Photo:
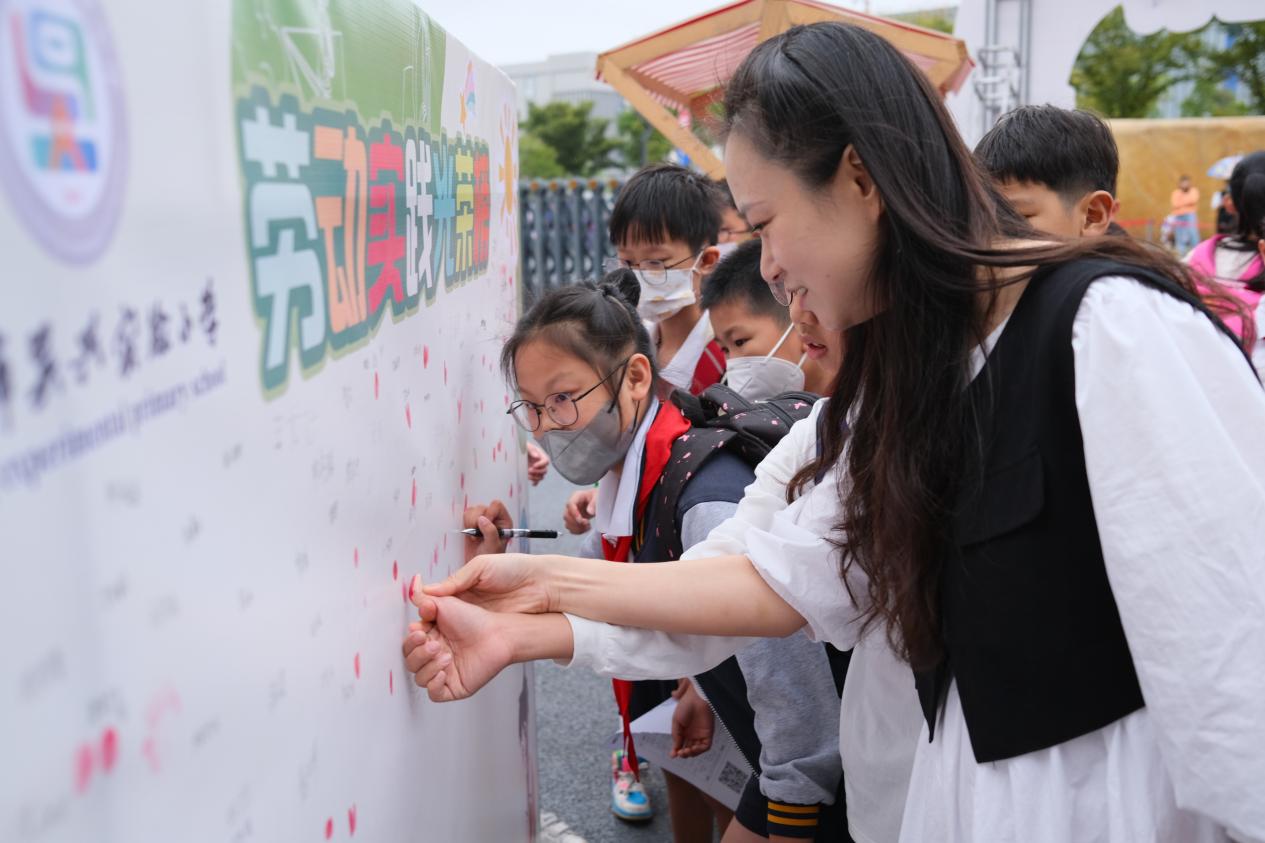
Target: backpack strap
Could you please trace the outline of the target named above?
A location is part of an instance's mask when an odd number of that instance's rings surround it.
[[[695,427],[674,442],[669,460],[652,493],[657,523],[645,525],[647,529],[655,530],[657,537],[671,537],[665,544],[669,561],[679,559],[682,552],[679,526],[676,522],[678,502],[687,483],[698,472],[705,462],[722,449],[737,435],[734,431],[702,427]]]

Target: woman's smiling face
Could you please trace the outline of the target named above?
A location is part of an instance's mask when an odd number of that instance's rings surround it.
[[[813,191],[788,167],[764,157],[739,130],[731,132],[724,151],[728,181],[740,211],[762,240],[761,274],[768,283],[780,282],[831,331],[839,331],[868,320],[875,314],[870,283],[877,248],[882,207],[878,192],[855,151],[849,146],[843,153],[834,181]]]

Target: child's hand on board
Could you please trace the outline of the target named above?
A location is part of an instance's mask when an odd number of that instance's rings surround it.
[[[528,461],[528,478],[532,485],[536,486],[543,480],[547,473],[551,463],[549,456],[533,441],[528,440],[526,446]]]
[[[590,520],[595,514],[595,502],[598,491],[594,488],[580,490],[574,493],[569,497],[564,512],[564,523],[567,530],[573,534],[584,534],[590,529]]]
[[[504,553],[509,540],[500,539],[498,530],[513,528],[513,520],[505,506],[500,500],[494,500],[486,505],[477,505],[469,507],[463,513],[463,529],[476,528],[481,534],[478,538],[467,536],[465,542],[465,561],[467,562],[479,555]]]

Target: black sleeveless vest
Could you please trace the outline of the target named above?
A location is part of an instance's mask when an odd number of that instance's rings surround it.
[[[1145,704],[1105,569],[1086,473],[1083,444],[1076,405],[1072,326],[1083,296],[1095,278],[1127,274],[1207,312],[1196,297],[1163,278],[1133,267],[1105,261],[1079,261],[1034,275],[968,394],[982,425],[983,474],[963,490],[954,525],[959,552],[945,561],[941,579],[942,627],[947,656],[935,669],[915,673],[920,700],[931,732],[950,680],[955,679],[975,757],[980,763],[1010,758],[1056,745],[1107,726]]]

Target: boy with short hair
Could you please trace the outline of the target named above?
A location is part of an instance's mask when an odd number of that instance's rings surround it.
[[[712,180],[677,165],[656,164],[638,170],[619,191],[609,222],[609,234],[618,256],[604,264],[606,272],[622,266],[634,270],[641,285],[638,312],[648,323],[662,377],[675,386],[695,394],[720,380],[725,370],[724,355],[715,341],[707,315],[698,303],[701,282],[718,261],[717,238],[721,224],[717,190]]]
[[[727,358],[726,383],[748,400],[761,400],[786,392],[803,390],[818,394],[828,394],[842,359],[841,333],[823,331],[810,314],[800,314],[802,318],[793,320],[791,310],[777,303],[760,273],[761,243],[758,239],[739,243],[731,254],[722,259],[703,285],[702,305],[708,313],[716,337]]]
[[[1039,231],[1068,238],[1106,234],[1118,207],[1114,196],[1119,165],[1118,149],[1110,130],[1104,121],[1089,111],[1045,106],[1022,106],[1006,113],[980,141],[974,151],[977,161],[991,176],[1009,203]]]

